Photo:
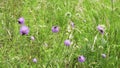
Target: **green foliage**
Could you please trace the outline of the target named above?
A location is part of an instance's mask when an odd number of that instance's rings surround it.
[[[1,0],[0,3],[0,68],[119,68],[120,66],[120,35],[120,28],[119,30],[120,24],[120,1],[118,0]],[[18,18],[19,18],[24,16],[25,20],[25,24],[29,27],[30,31],[30,33],[26,36],[21,36],[19,32],[20,26],[18,23]],[[97,29],[96,29],[99,24],[104,25],[105,25],[105,34],[101,35]],[[60,30],[60,32],[56,33],[52,33],[51,28],[55,25],[59,26]],[[72,41],[72,45],[68,47],[64,45],[64,40],[67,40],[65,39],[69,39]],[[84,55],[86,59],[86,61],[82,63],[81,64],[78,60],[79,55]],[[70,26],[71,21],[75,23],[75,27],[73,30]],[[37,63],[33,63],[31,59],[36,58],[38,62]],[[36,37],[34,41],[30,40],[31,35],[32,36]],[[102,58],[101,54],[102,54],[104,53],[106,54],[106,58]],[[70,27],[70,32],[68,31],[68,27]],[[69,38],[71,34],[72,38]]]

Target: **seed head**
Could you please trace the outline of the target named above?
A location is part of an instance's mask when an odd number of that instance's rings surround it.
[[[35,40],[34,36],[31,36],[31,40]]]
[[[37,59],[35,58],[33,58],[33,62],[36,63],[37,63]]]
[[[104,58],[106,58],[106,54],[102,54],[100,55]]]
[[[74,22],[69,23],[71,24],[71,25],[73,29],[75,25]]]

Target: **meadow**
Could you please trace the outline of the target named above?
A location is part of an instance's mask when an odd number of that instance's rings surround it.
[[[120,0],[0,0],[0,68],[120,68]],[[21,25],[21,20],[22,20],[23,25],[22,23]],[[22,26],[27,26],[23,28],[22,27]],[[20,20],[21,17],[22,19]]]

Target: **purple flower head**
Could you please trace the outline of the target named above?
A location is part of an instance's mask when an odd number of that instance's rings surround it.
[[[71,43],[70,40],[65,40],[64,43],[66,46],[70,46]]]
[[[53,26],[52,28],[52,32],[56,33],[59,32],[59,27],[57,26]]]
[[[102,54],[100,55],[104,58],[106,58],[106,54]]]
[[[32,39],[30,40],[35,40],[34,36],[29,37]]]
[[[102,25],[98,25],[97,27],[98,31],[102,34],[104,34],[104,27]]]
[[[20,30],[20,34],[23,35],[28,35],[29,31],[29,28],[26,26],[21,26]]]
[[[24,18],[22,17],[18,19],[18,23],[20,24],[24,24]]]
[[[78,59],[79,62],[84,62],[85,61],[85,57],[83,56],[79,56]]]
[[[35,58],[34,57],[32,61],[35,63],[37,63],[37,59]]]

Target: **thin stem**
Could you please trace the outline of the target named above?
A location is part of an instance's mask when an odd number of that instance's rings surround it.
[[[46,68],[48,68],[49,63],[54,59],[55,55],[57,51],[57,50],[59,50],[60,47],[59,47],[61,44],[65,34],[65,33],[64,31],[63,36],[60,41],[59,46],[57,47],[55,51],[56,51],[56,52],[52,53],[54,54],[50,56],[52,56],[52,59],[48,61],[47,66],[46,64]]]

